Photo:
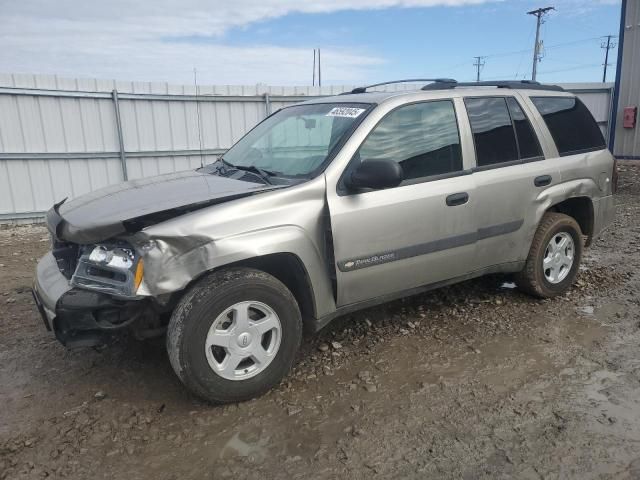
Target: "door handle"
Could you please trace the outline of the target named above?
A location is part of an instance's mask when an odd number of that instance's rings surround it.
[[[468,202],[469,197],[468,193],[465,192],[462,192],[458,193],[452,194],[446,197],[446,204],[449,206],[455,206],[462,205]]]
[[[537,176],[534,180],[534,184],[537,188],[538,187],[546,186],[550,184],[553,178],[549,175],[540,175],[542,176]]]

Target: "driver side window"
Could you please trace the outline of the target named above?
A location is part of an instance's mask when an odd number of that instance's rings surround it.
[[[460,140],[453,102],[449,100],[441,100],[413,104],[400,107],[386,115],[371,132],[360,147],[357,153],[361,161],[376,160],[391,160],[399,163],[403,170],[403,177],[405,181],[455,172],[463,169]]]

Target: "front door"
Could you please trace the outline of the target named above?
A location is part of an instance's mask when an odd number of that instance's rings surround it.
[[[404,180],[400,186],[390,189],[359,192],[344,191],[328,196],[336,264],[338,291],[337,305],[343,306],[398,293],[422,286],[461,276],[471,271],[475,249],[476,225],[473,213],[475,197],[473,176],[463,169],[462,152],[454,105],[451,100],[437,100],[401,106],[390,112],[380,121],[360,146],[347,171],[351,171],[360,162],[375,159],[396,160],[403,168]]]

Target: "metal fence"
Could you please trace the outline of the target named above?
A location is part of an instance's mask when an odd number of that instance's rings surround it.
[[[209,163],[218,155],[226,150],[259,121],[278,108],[315,97],[340,93],[354,87],[348,86],[306,87],[232,86],[179,86],[161,83],[106,81],[87,79],[69,79],[40,75],[0,75],[0,222],[42,218],[45,212],[54,202],[66,197],[74,197],[108,185],[126,180],[183,170]],[[609,84],[573,84],[565,86],[580,96],[607,132],[612,88]],[[411,85],[396,85],[393,90],[415,88]]]

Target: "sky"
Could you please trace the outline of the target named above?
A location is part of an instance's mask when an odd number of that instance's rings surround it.
[[[314,48],[321,48],[323,85],[358,85],[402,78],[427,77],[451,77],[462,81],[475,79],[474,56],[482,56],[481,80],[530,78],[536,19],[525,12],[539,7],[556,6],[542,27],[543,58],[538,67],[538,80],[545,82],[601,82],[605,50],[600,47],[605,35],[618,35],[621,0],[203,0],[101,0],[0,0],[0,73],[40,73],[64,76],[193,84],[195,67],[199,84],[226,84],[311,85]],[[617,49],[612,49],[608,79],[614,79]]]

